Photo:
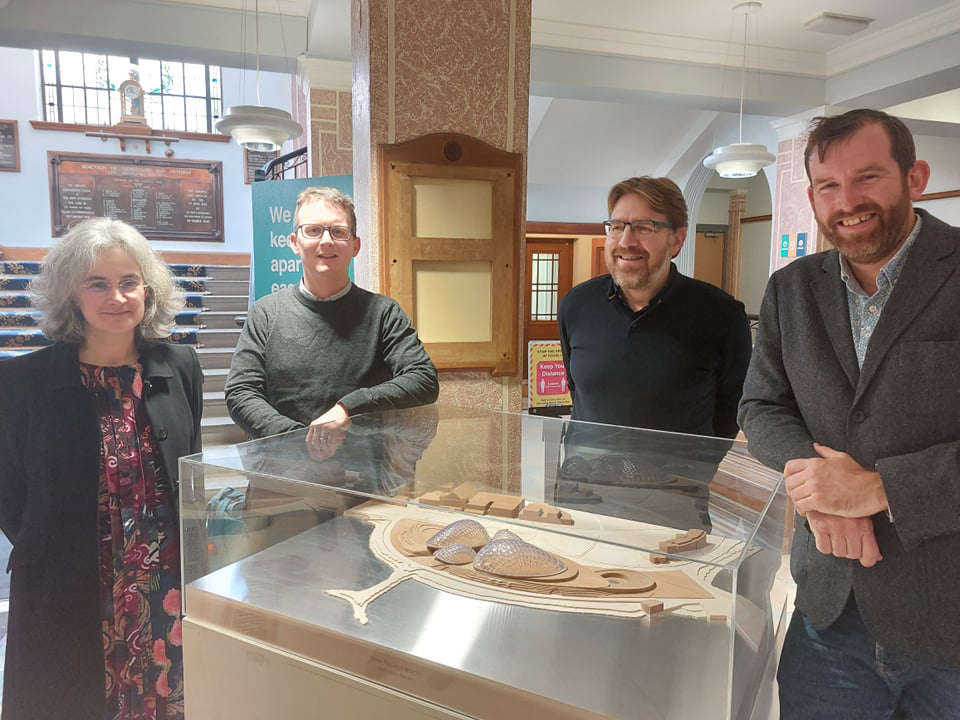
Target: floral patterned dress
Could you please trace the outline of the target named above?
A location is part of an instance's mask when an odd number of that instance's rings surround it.
[[[100,598],[105,666],[106,720],[183,720],[183,673],[180,604],[179,536],[175,510],[142,399],[141,366],[101,367],[81,363],[82,384],[94,395],[101,431],[98,507],[100,574]]]

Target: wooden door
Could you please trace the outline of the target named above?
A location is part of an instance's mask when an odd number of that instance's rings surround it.
[[[591,277],[595,277],[608,273],[605,257],[605,237],[595,237],[592,239],[591,258]]]
[[[557,309],[559,302],[572,286],[572,257],[573,239],[545,239],[527,238],[526,250],[524,304],[525,329],[524,336],[524,352],[528,340],[558,340]]]
[[[718,232],[696,232],[696,239],[694,273],[694,277],[714,285],[719,288],[723,288],[723,273],[725,234]]]

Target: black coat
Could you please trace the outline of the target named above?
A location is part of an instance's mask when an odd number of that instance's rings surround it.
[[[97,513],[100,432],[93,398],[82,386],[76,345],[59,344],[0,363],[0,528],[13,544],[7,570],[12,572],[2,711],[4,720],[50,720],[56,718],[102,718],[104,710],[104,663],[99,605],[99,555]],[[202,411],[202,372],[195,352],[189,347],[151,341],[141,349],[144,383],[144,404],[158,444],[161,461],[171,486],[171,497],[177,499],[178,458],[199,451],[200,420]]]

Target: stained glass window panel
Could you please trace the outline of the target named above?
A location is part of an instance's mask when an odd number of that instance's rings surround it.
[[[152,127],[160,128],[164,127],[163,120],[163,111],[161,95],[145,95],[144,99],[145,103],[145,113],[147,124]]]
[[[119,88],[120,84],[129,78],[129,72],[131,65],[130,58],[123,56],[111,56],[108,58],[109,72],[109,84],[111,88],[115,89]]]
[[[139,59],[140,73],[140,83],[145,93],[150,94],[161,92],[161,84],[160,61],[149,59]]]
[[[206,133],[208,126],[206,113],[207,113],[206,100],[201,98],[186,97],[186,131]]]
[[[209,70],[210,76],[210,87],[209,94],[211,98],[221,98],[221,83],[220,68],[217,66],[210,66]]]
[[[185,94],[200,97],[205,97],[206,77],[206,70],[205,65],[186,63],[183,65]]]
[[[162,100],[164,123],[164,128],[182,131],[186,129],[185,124],[184,99],[182,96],[173,96],[163,95]]]
[[[84,73],[85,85],[90,88],[108,88],[108,76],[107,57],[103,55],[84,53]]]
[[[55,85],[44,85],[45,109],[45,117],[48,122],[60,122],[59,104],[57,98],[57,89]]]
[[[161,88],[163,93],[180,95],[184,95],[183,70],[183,64],[179,62],[163,61],[161,64]]]

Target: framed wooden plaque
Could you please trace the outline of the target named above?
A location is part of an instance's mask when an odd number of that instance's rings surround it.
[[[150,240],[224,241],[222,163],[218,161],[202,161],[56,152],[48,152],[52,233],[54,237],[63,235],[75,223],[88,217],[107,216],[123,220],[133,225]]]
[[[20,167],[18,136],[18,121],[15,119],[0,119],[0,171],[13,172],[20,172]]]

